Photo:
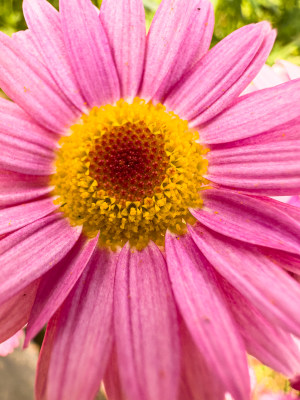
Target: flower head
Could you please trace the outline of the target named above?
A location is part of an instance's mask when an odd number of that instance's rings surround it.
[[[109,399],[117,400],[218,400],[228,393],[236,400],[249,400],[250,388],[246,351],[271,367],[294,379],[299,373],[299,351],[291,335],[300,336],[299,285],[294,277],[300,271],[300,216],[298,208],[278,202],[267,196],[298,194],[300,190],[300,143],[299,80],[239,97],[264,64],[276,36],[266,22],[243,27],[209,50],[213,27],[212,5],[208,0],[163,0],[146,37],[142,0],[103,0],[100,12],[87,0],[61,0],[59,13],[45,0],[24,0],[24,12],[29,29],[12,37],[0,36],[0,85],[13,102],[1,99],[0,138],[0,206],[0,263],[0,342],[27,324],[26,344],[48,322],[37,373],[36,396],[37,400],[93,400],[103,378]]]

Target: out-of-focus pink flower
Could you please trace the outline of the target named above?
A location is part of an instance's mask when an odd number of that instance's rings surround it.
[[[274,394],[270,393],[268,394],[264,394],[260,396],[258,400],[295,400],[299,399],[298,396],[297,396],[290,394],[280,393]]]
[[[283,60],[277,60],[272,66],[264,65],[258,74],[253,80],[243,93],[243,94],[250,93],[254,91],[272,87],[276,86],[291,80],[300,78],[300,67],[287,61]]]
[[[20,344],[21,339],[24,337],[24,333],[23,330],[20,330],[11,337],[5,341],[1,343],[0,344],[0,356],[6,356],[14,351],[14,349],[18,347]]]

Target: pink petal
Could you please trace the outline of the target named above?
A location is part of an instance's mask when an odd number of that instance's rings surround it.
[[[60,9],[63,34],[70,63],[79,86],[89,106],[98,106],[114,102],[120,98],[120,90],[118,78],[107,37],[97,12],[90,0],[60,0]]]
[[[205,356],[208,368],[214,372],[216,381],[220,383],[225,391],[231,393],[236,399],[249,399],[250,393],[250,384],[245,349],[220,290],[214,271],[188,235],[177,237],[167,233],[166,238],[166,251],[168,268],[177,304],[199,351]]]
[[[48,177],[18,174],[13,172],[0,170],[0,207],[5,207],[20,203],[24,203],[28,201],[42,196],[50,192],[53,188],[48,185]]]
[[[5,341],[1,343],[0,344],[0,356],[6,356],[14,351],[14,349],[20,346],[20,342],[24,334],[23,330],[20,330],[11,337]]]
[[[27,112],[39,123],[56,132],[64,132],[79,114],[77,110],[65,101],[64,97],[55,84],[46,72],[39,60],[24,52],[22,47],[14,40],[1,33],[0,36],[0,57],[1,61],[0,72],[0,85],[4,92],[21,107]]]
[[[280,125],[288,122],[299,116],[300,88],[300,80],[294,80],[272,88],[260,90],[238,98],[233,105],[201,128],[200,136],[202,142],[209,144],[224,143],[241,139],[262,133],[275,128]]]
[[[255,307],[231,285],[222,278],[222,285],[229,303],[230,309],[233,314],[245,343],[248,352],[265,364],[283,374],[291,377],[300,371],[300,351],[291,335],[285,331],[270,324]]]
[[[98,236],[92,240],[86,239],[83,235],[75,244],[72,250],[56,265],[45,274],[41,279],[35,302],[31,311],[26,333],[25,347],[29,342],[42,328],[49,320],[64,301],[76,283],[89,262],[95,250],[98,240]]]
[[[78,227],[72,228],[68,221],[59,214],[54,214],[43,218],[17,231],[12,233],[0,241],[0,258],[1,272],[0,295],[0,304],[9,299],[33,281],[41,276],[61,260],[75,244],[82,229]]]
[[[201,196],[204,202],[204,207],[197,210],[191,210],[192,215],[199,221],[211,229],[227,236],[258,245],[280,249],[293,252],[300,254],[300,221],[296,220],[283,211],[276,207],[276,205],[267,204],[262,200],[252,197],[234,192],[217,189],[212,189],[201,192]]]
[[[53,198],[46,198],[46,199],[34,201],[24,204],[2,209],[0,209],[0,235],[8,233],[14,231],[27,225],[51,213],[60,206],[58,206],[53,204]]]
[[[38,44],[36,39],[32,32],[28,29],[26,29],[26,30],[13,33],[11,37],[14,42],[18,44],[19,48],[20,47],[28,54],[39,61],[39,66],[45,71],[43,72],[47,72],[46,65],[45,65],[38,48]]]
[[[207,53],[188,73],[183,82],[180,82],[172,91],[165,102],[168,108],[174,110],[182,118],[192,121],[191,126],[196,126],[205,122],[213,117],[231,104],[234,100],[251,81],[258,72],[264,63],[272,47],[276,35],[271,31],[268,23],[262,21],[262,23],[245,26],[234,32],[223,40]]]
[[[0,305],[0,343],[8,339],[18,331],[24,327],[28,320],[32,306],[33,305],[39,283],[39,280],[37,280],[32,282],[26,287],[13,296],[7,301]]]
[[[147,39],[147,48],[144,78],[141,93],[142,97],[148,99],[153,98],[158,101],[162,101],[165,96],[172,86],[181,80],[186,71],[192,67],[207,51],[209,47],[212,35],[214,23],[214,18],[212,6],[210,2],[205,0],[191,0],[187,1],[175,0],[164,0],[155,15]]]
[[[130,400],[156,400],[160,398],[167,400],[172,400],[176,399],[179,380],[179,342],[176,310],[167,273],[165,261],[159,249],[153,243],[141,251],[132,251],[127,244],[121,251],[117,268],[115,282],[114,313],[117,354],[120,367],[120,374],[123,390]]]
[[[50,322],[49,330],[54,327],[54,338],[50,341],[51,353],[49,363],[47,389],[47,400],[57,399],[90,400],[94,399],[105,371],[107,362],[111,351],[112,338],[113,287],[117,255],[103,250],[99,250],[88,267],[84,272],[68,297],[54,317],[54,323]],[[47,340],[42,350],[41,359],[45,356],[47,362]]]
[[[264,201],[269,206],[274,206],[289,215],[296,219],[296,220],[300,222],[300,209],[297,207],[293,205],[286,203],[282,201],[279,201],[274,198],[258,196],[254,196],[258,199],[260,199]]]
[[[104,378],[105,391],[109,400],[126,400],[126,398],[121,385],[117,356],[115,347],[113,349],[111,356],[107,364],[107,369]]]
[[[46,332],[44,338],[41,350],[39,354],[36,377],[35,386],[35,394],[36,400],[49,400],[46,393],[48,380],[48,373],[52,352],[54,341],[56,337],[57,326],[60,314],[61,313],[57,312],[50,321],[47,326]]]
[[[261,250],[270,260],[281,267],[283,269],[287,271],[291,272],[295,274],[300,275],[300,256],[286,252],[270,249],[265,248]]]
[[[292,140],[278,141],[271,143],[265,143],[222,149],[212,150],[208,155],[209,166],[207,178],[213,182],[221,185],[233,187],[239,189],[259,191],[262,193],[266,190],[275,194],[282,194],[284,189],[287,195],[292,191],[300,193],[300,139],[298,140]]]
[[[22,139],[30,143],[38,145],[50,150],[52,152],[56,147],[57,136],[38,125],[32,118],[13,102],[0,98],[0,106],[1,110],[0,119],[0,136],[5,135],[8,137],[18,139]]]
[[[204,356],[200,353],[183,321],[180,325],[181,329],[182,361],[182,375],[180,392],[178,400],[197,400],[201,399],[210,400],[224,400],[224,392],[220,384],[216,381],[214,373],[208,369]]]
[[[32,144],[21,139],[10,138],[9,136],[1,135],[0,133],[0,144],[1,148],[0,159],[0,168],[6,169],[15,172],[36,175],[48,175],[52,174],[54,170],[53,161],[54,154],[49,153],[49,151],[37,145]]]
[[[61,27],[59,14],[51,4],[45,0],[24,0],[23,5],[24,14],[27,24],[31,31],[35,36],[38,48],[48,69],[54,80],[69,100],[81,110],[85,108],[85,102],[81,94],[67,57],[64,42],[63,33]]]
[[[268,131],[252,136],[242,139],[231,142],[218,144],[214,145],[210,145],[210,150],[227,149],[250,145],[258,145],[270,143],[282,143],[283,147],[286,141],[292,141],[290,140],[299,141],[300,139],[300,118],[298,117],[283,124],[279,125],[272,129]]]
[[[271,323],[299,336],[300,332],[300,316],[299,312],[300,289],[299,284],[284,271],[267,257],[260,252],[255,246],[231,239],[209,230],[203,226],[189,227],[189,229],[198,247],[212,264],[216,270],[248,299]]]
[[[145,51],[146,39],[145,14],[142,0],[122,0],[118,1],[104,0],[101,5],[101,11],[100,15],[103,26],[107,34],[109,42],[113,55],[120,80],[121,97],[132,99],[136,96],[140,85],[143,72]]]
[[[289,201],[288,203],[296,207],[300,207],[300,196],[292,196]]]

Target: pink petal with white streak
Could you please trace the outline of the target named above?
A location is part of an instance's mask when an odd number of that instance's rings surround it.
[[[6,94],[35,119],[38,123],[55,132],[61,133],[66,131],[68,127],[79,115],[78,110],[66,102],[64,96],[49,75],[39,60],[24,52],[22,46],[12,39],[1,33],[0,36],[0,56],[1,60],[0,69],[0,86]]]
[[[31,55],[31,56],[39,61],[39,66],[44,69],[45,73],[47,70],[43,60],[38,48],[38,45],[37,40],[38,40],[29,29],[25,29],[27,30],[14,32],[11,37],[14,42],[17,43],[19,47],[23,48],[23,50],[27,52],[26,53]]]
[[[265,318],[275,325],[296,335],[300,336],[300,315],[298,311],[300,298],[300,289],[299,284],[284,271],[267,257],[261,253],[257,247],[219,234],[201,225],[188,228],[193,238],[198,247],[218,272],[246,297],[252,304],[258,308]]]
[[[238,331],[228,309],[221,292],[213,269],[202,255],[189,235],[176,237],[167,232],[166,239],[166,249],[167,263],[174,294],[179,308],[194,341],[202,355],[204,355],[209,369],[214,371],[215,377],[220,383],[224,391],[239,399],[249,399],[250,393],[250,384],[245,349]]]
[[[115,284],[114,311],[116,345],[118,359],[121,366],[120,371],[121,380],[125,395],[131,400],[156,400],[160,398],[167,400],[172,400],[176,399],[179,380],[180,365],[179,352],[179,338],[176,309],[167,272],[165,261],[159,249],[152,243],[141,251],[132,251],[128,245],[124,246],[120,254],[116,273]]]
[[[40,277],[62,259],[74,245],[80,236],[81,228],[77,227],[74,228],[70,226],[68,221],[59,214],[53,214],[45,217],[12,233],[0,241],[0,263],[1,267],[0,292],[0,304],[6,301],[17,293],[33,281]]]
[[[24,14],[27,24],[31,31],[35,36],[38,47],[44,62],[49,72],[58,86],[71,102],[78,107],[81,111],[86,108],[85,101],[82,96],[78,85],[71,69],[65,48],[63,34],[60,21],[60,15],[48,1],[44,0],[24,0],[23,5]]]
[[[54,341],[56,336],[57,324],[60,314],[61,313],[57,312],[50,321],[47,326],[46,332],[44,338],[39,356],[37,367],[36,377],[35,384],[35,394],[36,400],[44,400],[48,399],[46,394],[48,379],[48,373]]]
[[[51,213],[60,206],[53,204],[53,198],[47,198],[41,200],[33,201],[28,203],[10,207],[8,208],[0,209],[0,235],[9,233],[25,226]]]
[[[264,132],[260,133],[256,135],[226,143],[222,143],[218,144],[210,145],[210,149],[212,150],[232,149],[236,147],[251,145],[258,145],[270,143],[271,144],[276,142],[277,143],[282,142],[284,147],[285,141],[292,141],[290,140],[299,141],[300,139],[300,117],[298,117]]]
[[[54,154],[47,149],[38,145],[27,142],[23,139],[19,139],[0,134],[0,144],[1,148],[0,159],[0,168],[1,168],[15,172],[36,175],[51,175],[54,171],[53,160]]]
[[[36,294],[39,283],[39,280],[35,280],[37,281],[32,282],[4,303],[0,305],[0,343],[8,339],[18,331],[23,328],[28,321],[30,313]]]
[[[91,240],[81,236],[72,249],[63,259],[42,277],[37,294],[35,302],[32,308],[26,332],[25,347],[29,342],[42,328],[49,320],[64,301],[80,277],[82,273],[87,266],[96,248],[98,240],[98,236]]]
[[[118,76],[106,34],[98,14],[90,0],[60,0],[60,11],[63,35],[68,56],[72,69],[82,93],[89,106],[98,106],[114,102],[120,98],[120,88]]]
[[[59,137],[55,135],[51,132],[37,124],[33,119],[16,104],[8,100],[0,98],[0,136],[6,136],[10,138],[21,139],[27,142],[41,146],[51,151],[55,149],[57,145],[56,143]]]
[[[179,82],[167,98],[165,103],[168,108],[175,111],[180,117],[191,121],[189,126],[197,126],[205,122],[213,117],[231,104],[235,99],[250,82],[257,73],[264,63],[272,47],[275,36],[268,23],[263,22],[258,24],[247,25],[232,33],[214,47],[187,73],[182,82]]]
[[[113,327],[113,287],[117,254],[99,249],[70,294],[59,310],[58,317],[54,316],[56,329],[51,351],[48,373],[47,400],[54,400],[69,399],[76,400],[93,400],[96,395],[106,368],[107,361],[111,352]],[[43,359],[43,352],[47,350],[47,340],[41,356]]]
[[[220,281],[227,298],[231,310],[238,325],[241,334],[245,342],[247,352],[258,359],[264,364],[281,373],[287,376],[292,377],[300,372],[300,351],[291,335],[287,332],[274,326],[264,318],[260,312],[244,297],[231,285],[224,279],[220,277]]]
[[[148,34],[144,77],[141,92],[142,97],[148,99],[154,99],[158,101],[162,101],[173,86],[180,81],[186,72],[208,51],[212,36],[214,24],[214,18],[212,6],[210,2],[206,0],[191,0],[187,1],[175,0],[164,0],[160,5],[155,15]]]
[[[114,58],[120,81],[121,98],[126,98],[133,99],[137,94],[140,85],[143,72],[146,41],[145,11],[141,0],[120,0],[118,1],[102,0],[100,18],[107,34]]]
[[[274,195],[283,193],[300,192],[300,139],[298,140],[288,140],[277,142],[262,144],[241,146],[228,149],[223,149],[213,150],[208,154],[209,166],[207,178],[215,183],[229,187],[251,190],[259,190],[262,194],[266,189],[269,194],[271,190]]]
[[[201,192],[201,197],[204,203],[204,207],[197,210],[191,210],[192,215],[199,221],[208,227],[224,235],[238,239],[246,242],[293,252],[300,254],[300,239],[299,235],[300,225],[299,221],[276,207],[276,205],[266,204],[263,200],[234,192],[218,189],[212,189]]]
[[[288,252],[280,251],[271,249],[263,248],[261,251],[273,262],[285,270],[291,272],[295,274],[300,275],[300,256],[298,255],[292,254]]]
[[[42,196],[50,192],[52,189],[48,184],[48,177],[28,175],[21,174],[8,171],[0,170],[0,207],[5,207],[12,206],[19,203],[24,203],[28,201]]]
[[[120,378],[118,361],[115,347],[114,346],[109,360],[107,364],[107,367],[104,378],[105,391],[109,400],[127,400],[127,399],[122,388]]]
[[[265,202],[268,206],[274,206],[287,214],[291,216],[299,222],[300,222],[300,211],[299,207],[297,207],[288,203],[286,203],[282,201],[278,201],[277,199],[269,197],[255,196],[256,199],[260,199]]]
[[[180,391],[178,400],[220,400],[224,400],[224,392],[219,382],[216,381],[214,372],[208,369],[207,364],[205,360],[205,356],[200,353],[183,321],[180,325],[181,338],[182,372]]]
[[[300,95],[300,79],[281,84],[275,87],[261,90],[239,97],[233,105],[201,128],[200,135],[201,141],[207,144],[227,143],[262,133],[273,129],[298,117],[300,113],[299,109]]]

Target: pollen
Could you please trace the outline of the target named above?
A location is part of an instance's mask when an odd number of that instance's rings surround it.
[[[172,112],[168,112],[162,104],[154,105],[136,97],[131,104],[121,99],[116,104],[93,108],[87,115],[83,115],[77,123],[70,128],[70,135],[61,137],[55,160],[55,172],[51,178],[51,183],[55,188],[53,193],[60,208],[73,226],[82,225],[84,233],[89,237],[95,237],[99,232],[99,245],[114,250],[128,242],[134,248],[142,250],[151,240],[163,247],[165,234],[168,229],[178,235],[184,234],[188,225],[195,221],[188,209],[202,207],[201,191],[208,183],[204,177],[207,170],[207,161],[205,157],[208,150],[198,143],[199,135],[197,131],[188,128],[188,122],[181,119]]]

